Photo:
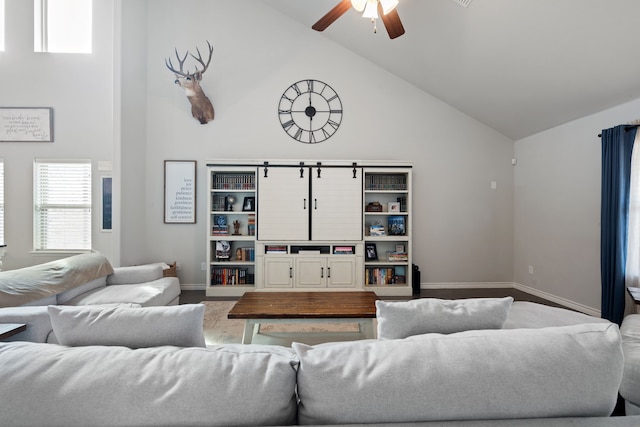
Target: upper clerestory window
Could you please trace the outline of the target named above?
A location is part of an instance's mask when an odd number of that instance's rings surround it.
[[[5,4],[4,0],[0,0],[0,51],[4,51],[5,27]]]
[[[34,0],[34,52],[74,53],[92,53],[92,0]]]

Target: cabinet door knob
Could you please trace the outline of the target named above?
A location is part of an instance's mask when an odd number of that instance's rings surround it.
[[[292,267],[289,268],[290,271],[289,272],[290,276],[288,277],[292,278]]]
[[[324,278],[324,267],[321,267],[321,278]]]
[[[318,210],[316,209],[318,209],[317,204],[317,199],[314,199],[314,209]]]
[[[331,277],[330,272],[330,267],[327,268],[328,272],[327,277],[330,278]]]

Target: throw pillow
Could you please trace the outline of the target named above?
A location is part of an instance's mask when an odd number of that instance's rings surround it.
[[[49,306],[48,309],[54,333],[59,343],[68,346],[88,346],[92,345],[115,346],[125,346],[131,348],[151,347],[168,345],[182,347],[205,347],[203,331],[204,304],[187,304],[177,306],[132,308],[126,307],[64,306]]]
[[[405,338],[409,336],[430,333],[436,333],[447,334],[469,330],[488,329],[501,329],[506,319],[513,300],[512,296],[504,298],[485,298],[450,300],[424,298],[407,301],[397,301],[393,302],[380,300],[376,301],[378,327],[377,332],[378,339],[392,339]]]

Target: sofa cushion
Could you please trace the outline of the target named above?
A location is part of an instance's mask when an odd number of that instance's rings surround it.
[[[295,354],[290,349],[274,346],[230,345],[207,348],[182,348],[167,346],[132,350],[125,347],[67,347],[51,344],[19,343],[0,343],[0,401],[3,409],[0,413],[0,425],[116,426],[225,426],[290,425],[296,420],[296,400],[295,396],[296,368]]]
[[[104,276],[90,281],[84,284],[74,288],[68,290],[61,293],[56,296],[56,302],[61,305],[66,303],[79,295],[83,294],[92,290],[100,288],[106,286],[106,276]]]
[[[638,407],[640,404],[640,315],[636,314],[625,316],[621,326],[622,346],[625,359],[622,383],[620,387],[620,394],[627,402],[627,408],[635,414],[640,414]]]
[[[0,323],[18,323],[27,325],[26,330],[20,333],[6,339],[3,341],[27,341],[43,343],[46,342],[52,330],[51,320],[48,311],[47,306],[21,306],[19,307],[10,307],[0,308]]]
[[[586,323],[611,323],[607,320],[568,309],[558,307],[554,307],[536,303],[523,301],[515,301],[510,308],[507,318],[503,326],[504,329],[537,328],[575,325]]]
[[[376,301],[378,327],[377,332],[378,339],[392,339],[403,338],[413,335],[429,333],[453,333],[473,329],[500,329],[503,325],[513,301],[512,296],[504,298],[483,298],[448,300],[429,298],[424,298],[407,301]]]
[[[107,277],[107,285],[118,285],[142,283],[156,280],[163,277],[163,270],[161,264],[149,264],[144,265],[121,267],[115,267],[113,273]]]
[[[429,334],[398,340],[384,340],[327,344],[315,347],[297,343],[291,344],[300,359],[298,375],[299,417],[300,424],[381,423],[444,420],[489,419],[588,416],[608,416],[614,409],[621,377],[623,360],[618,327],[614,324],[585,324],[567,327],[514,330],[476,330],[447,335]]]
[[[63,306],[49,306],[48,310],[51,317],[51,323],[57,340],[61,345],[74,346],[103,345],[108,346],[122,346],[137,348],[167,345],[186,347],[204,347],[203,322],[205,308],[203,304],[189,304],[177,306],[136,308],[119,307],[101,307],[85,306],[81,307]]]
[[[110,285],[93,290],[80,295],[73,299],[66,302],[67,305],[92,305],[116,303],[135,303],[145,307],[152,306],[163,306],[167,305],[177,298],[181,293],[179,280],[175,277],[167,277],[145,283],[141,283],[133,285]]]
[[[98,253],[86,253],[24,268],[0,272],[0,307],[9,307],[22,305],[58,294],[66,290],[79,286],[95,279],[112,273],[113,269],[106,257]]]

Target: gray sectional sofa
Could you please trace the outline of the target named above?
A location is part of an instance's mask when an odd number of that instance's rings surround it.
[[[617,325],[564,309],[501,300],[489,312],[474,300],[441,304],[425,300],[423,306],[416,303],[378,304],[378,339],[315,345],[294,343],[291,347],[231,344],[206,347],[202,335],[203,304],[143,308],[82,306],[47,307],[59,344],[24,342],[0,343],[0,425],[121,426],[228,426],[289,425],[516,426],[640,426],[640,416],[611,417],[629,362],[623,355],[623,338]],[[486,328],[438,333],[419,331],[455,325],[464,330],[476,321]],[[434,316],[449,318],[447,322],[432,322]]]
[[[9,339],[19,341],[45,342],[52,339],[52,328],[47,309],[47,305],[84,306],[106,306],[123,305],[131,307],[143,307],[175,305],[179,304],[180,284],[177,277],[164,277],[161,263],[126,267],[113,268],[105,256],[96,252],[77,255],[46,263],[14,270],[0,271],[0,323],[27,323],[27,330]]]

